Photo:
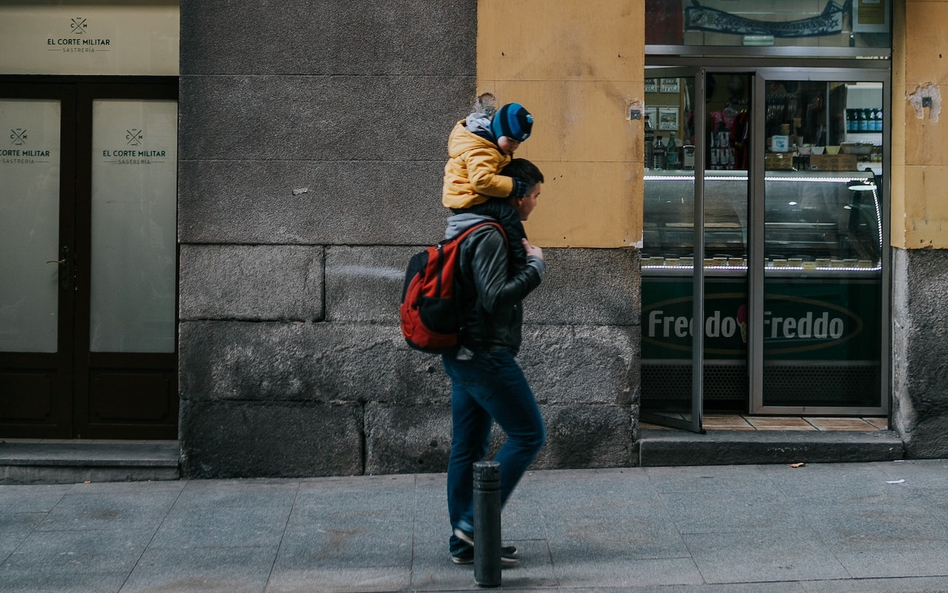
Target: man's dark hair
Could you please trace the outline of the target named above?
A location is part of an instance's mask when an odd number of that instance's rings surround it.
[[[533,190],[534,186],[538,183],[544,183],[544,178],[542,172],[531,161],[521,158],[515,158],[501,171],[501,175],[518,178],[526,183],[527,187],[527,193]]]

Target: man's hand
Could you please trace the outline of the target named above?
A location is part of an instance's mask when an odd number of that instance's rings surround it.
[[[526,239],[522,239],[522,243],[524,247],[527,257],[533,256],[543,260],[543,253],[541,248],[537,246],[530,244]]]

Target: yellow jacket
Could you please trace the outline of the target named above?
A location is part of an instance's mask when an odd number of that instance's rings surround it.
[[[448,139],[448,152],[450,157],[445,166],[444,171],[442,202],[445,207],[464,209],[484,202],[493,197],[506,198],[513,192],[514,186],[512,178],[500,175],[500,171],[511,161],[511,156],[502,153],[494,143],[467,130],[464,119],[455,125]]]

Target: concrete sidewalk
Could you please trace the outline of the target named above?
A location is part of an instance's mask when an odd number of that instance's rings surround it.
[[[948,460],[809,465],[796,469],[783,465],[643,468],[531,472],[504,511],[504,539],[521,547],[522,562],[503,572],[503,590],[758,593],[948,591]],[[453,566],[448,555],[444,474],[344,478],[108,483],[38,486],[0,486],[0,592],[201,592],[450,591],[475,590],[472,566]]]

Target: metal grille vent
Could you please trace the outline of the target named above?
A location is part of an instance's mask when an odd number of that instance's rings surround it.
[[[810,406],[878,406],[880,395],[880,370],[878,365],[862,366],[820,366],[800,364],[796,365],[764,367],[765,405]],[[642,363],[642,393],[643,407],[652,410],[680,407],[682,402],[690,400],[691,388],[691,365]],[[706,365],[704,370],[705,401],[749,401],[747,367],[743,365]]]

